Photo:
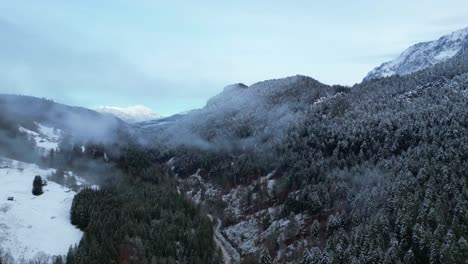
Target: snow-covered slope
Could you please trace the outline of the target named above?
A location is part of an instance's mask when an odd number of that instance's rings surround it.
[[[30,141],[34,142],[36,146],[36,150],[43,156],[46,156],[52,150],[57,151],[62,137],[60,129],[53,128],[45,126],[39,123],[35,122],[38,132],[27,129],[21,126],[19,127],[19,131],[27,135]]]
[[[149,108],[142,105],[136,105],[134,106],[125,107],[125,108],[121,107],[101,106],[95,110],[102,113],[107,113],[112,114],[115,116],[128,123],[133,123],[142,122],[150,120],[160,119],[162,116],[154,112]]]
[[[468,47],[468,27],[444,36],[434,41],[418,43],[408,48],[394,60],[384,63],[367,74],[364,80],[374,79],[375,78],[386,77],[397,74],[400,75],[405,75],[424,69],[453,57],[464,47]]]
[[[0,247],[9,252],[17,261],[23,258],[26,260],[30,259],[40,252],[50,255],[63,255],[67,253],[69,246],[79,243],[83,233],[70,223],[70,209],[75,192],[67,188],[50,181],[43,187],[44,193],[39,196],[32,195],[32,183],[35,176],[39,175],[44,179],[55,171],[52,169],[41,169],[33,164],[24,163],[8,159],[0,158]],[[14,201],[9,201],[7,197],[13,197]]]

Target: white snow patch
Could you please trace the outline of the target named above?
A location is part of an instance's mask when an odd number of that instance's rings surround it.
[[[321,97],[314,102],[313,105],[317,105],[330,100],[334,98],[336,98],[343,95],[343,93],[341,92],[339,92],[335,94],[334,95]]]
[[[55,142],[59,141],[61,137],[61,130],[56,128],[48,127],[36,122],[35,124],[38,126],[39,133],[46,137],[46,138]]]
[[[230,226],[224,229],[224,232],[230,241],[231,240],[242,252],[242,254],[247,254],[257,252],[258,248],[256,247],[256,243],[259,237],[260,232],[260,227],[256,218],[250,215],[246,220],[240,222],[235,225]]]
[[[35,176],[39,175],[44,179],[55,171],[54,169],[41,169],[35,165],[7,159],[0,158],[0,204],[0,247],[10,252],[15,259],[30,259],[40,252],[50,255],[63,255],[67,253],[69,246],[79,243],[83,233],[70,223],[70,209],[75,192],[53,182],[49,181],[47,186],[43,187],[44,193],[39,196],[32,195],[32,183]],[[14,201],[8,201],[7,197],[13,197]]]
[[[136,106],[123,107],[101,106],[96,109],[98,112],[111,114],[117,117],[126,122],[131,123],[136,123],[141,122],[158,119],[162,117],[162,116],[156,113],[148,107],[141,105],[134,105]]]
[[[25,128],[21,126],[19,127],[19,131],[28,135],[28,138],[32,141],[34,141],[37,149],[42,155],[47,155],[50,150],[58,151],[59,145],[61,138],[61,130],[59,129],[48,127],[36,122],[35,122],[38,132],[33,131]]]

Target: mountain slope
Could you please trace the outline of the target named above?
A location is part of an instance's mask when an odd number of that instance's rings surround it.
[[[185,115],[179,116],[170,122],[164,122],[165,126],[143,126],[152,130],[152,134],[157,135],[157,140],[164,144],[193,146],[206,148],[227,149],[239,149],[254,148],[256,144],[281,140],[290,125],[295,123],[311,105],[341,93],[347,89],[339,86],[333,87],[323,84],[310,77],[304,76],[293,76],[285,78],[260,82],[247,86],[243,84],[236,84],[228,86],[219,94],[211,98],[203,108],[191,111]]]
[[[30,129],[34,122],[43,124],[48,127],[59,129],[78,140],[99,142],[104,141],[109,142],[114,141],[119,139],[128,132],[128,125],[123,122],[116,117],[99,113],[95,111],[80,107],[76,107],[65,105],[46,99],[27,96],[0,94],[0,128],[10,125],[16,130],[20,126]]]
[[[120,107],[102,106],[97,108],[96,111],[103,113],[107,113],[112,114],[115,116],[128,123],[135,123],[153,120],[161,118],[161,116],[153,111],[149,108],[142,105],[137,105],[133,106],[125,107]]]
[[[28,96],[8,95],[0,94],[0,156],[6,157],[30,163],[36,163],[65,146],[69,147],[93,144],[116,144],[121,145],[130,144],[134,130],[127,124],[121,120],[111,115],[99,113],[85,108],[68,106],[44,99]]]
[[[393,60],[382,64],[367,74],[364,80],[374,79],[375,78],[386,77],[397,74],[400,75],[406,75],[426,68],[451,58],[457,54],[462,49],[468,47],[468,27],[463,29],[462,29],[441,37],[437,40],[428,42],[424,42],[416,44],[410,47]]]
[[[301,76],[263,82],[247,87],[240,85],[229,86],[219,95],[211,99],[204,108],[168,125],[167,132],[183,146],[178,148],[160,149],[169,166],[177,175],[179,191],[220,221],[219,231],[240,255],[242,263],[261,263],[261,259],[273,259],[277,263],[460,263],[468,257],[467,214],[468,209],[465,174],[468,167],[466,146],[468,141],[467,111],[468,57],[467,52],[458,52],[455,56],[441,63],[411,74],[367,81],[356,85],[351,89],[321,85],[308,77]],[[253,142],[254,148],[220,148],[230,143],[239,146],[243,139]],[[193,148],[194,139],[202,140],[215,148]],[[291,127],[280,121],[284,118],[293,121]],[[321,92],[318,96],[311,95],[316,91]],[[160,133],[166,143],[165,133]]]

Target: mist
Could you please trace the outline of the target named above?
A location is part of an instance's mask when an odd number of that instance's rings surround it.
[[[192,111],[169,124],[152,127],[152,136],[154,141],[171,147],[184,146],[206,150],[227,151],[255,149],[261,146],[271,146],[284,140],[292,124],[300,122],[306,110],[316,101],[320,98],[326,98],[336,93],[336,89],[321,83],[309,77],[303,76],[294,76],[281,79],[261,82],[248,86],[241,84],[236,84],[225,87],[223,91],[209,100],[203,108]]]
[[[3,118],[9,122],[14,123],[29,128],[34,127],[34,122],[41,123],[47,126],[62,130],[66,135],[72,137],[75,141],[87,142],[104,143],[108,144],[117,142],[129,134],[129,129],[127,124],[115,117],[111,115],[100,114],[91,110],[79,107],[73,107],[60,104],[47,99],[43,99],[27,96],[5,95],[0,95],[0,109]]]

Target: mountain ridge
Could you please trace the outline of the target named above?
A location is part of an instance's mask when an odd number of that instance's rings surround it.
[[[391,76],[396,74],[401,75],[407,75],[445,61],[453,57],[462,50],[468,48],[468,27],[467,27],[443,36],[433,41],[421,42],[413,45],[406,49],[397,57],[391,61],[385,62],[368,73],[364,79],[364,81],[372,79]]]
[[[135,123],[158,119],[162,117],[160,114],[156,113],[151,109],[145,106],[141,105],[135,105],[133,106],[124,107],[104,106],[100,106],[96,108],[96,112],[111,114],[115,116],[128,123]]]

